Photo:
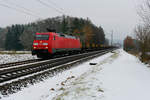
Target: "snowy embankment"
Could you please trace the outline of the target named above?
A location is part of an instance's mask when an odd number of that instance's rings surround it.
[[[37,59],[37,57],[36,56],[32,56],[32,54],[0,54],[0,64],[3,64],[8,63],[21,61],[33,59]]]
[[[89,61],[84,63],[64,72],[60,73],[57,75],[53,77],[51,77],[43,82],[38,83],[33,86],[30,86],[17,93],[11,95],[7,97],[3,97],[0,99],[7,100],[150,100],[150,94],[149,96],[150,90],[150,79],[149,81],[150,73],[150,69],[143,64],[135,57],[131,55],[120,49],[121,50],[116,50],[115,52],[106,54],[102,56]],[[97,63],[97,65],[89,65],[90,61],[91,62]]]

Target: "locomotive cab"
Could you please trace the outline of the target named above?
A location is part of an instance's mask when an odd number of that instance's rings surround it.
[[[51,37],[50,33],[36,33],[35,38],[33,42],[32,51],[32,55],[35,55],[40,56],[40,54],[47,54],[51,51],[48,51],[51,49],[49,49],[51,44],[50,39],[51,41]]]

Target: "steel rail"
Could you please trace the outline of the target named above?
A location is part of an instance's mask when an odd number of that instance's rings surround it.
[[[42,71],[47,69],[54,68],[55,70],[55,66],[63,65],[63,64],[75,61],[76,60],[77,60],[89,57],[94,55],[106,53],[110,51],[111,50],[100,50],[102,51],[97,51],[85,53],[81,54],[75,55],[64,57],[53,59],[42,61],[34,63],[27,64],[25,65],[21,65],[18,67],[12,68],[5,70],[0,71],[0,83],[14,79],[19,77],[28,75],[34,73]]]
[[[27,60],[23,61],[13,62],[4,64],[0,64],[0,70],[2,68],[6,68],[19,65],[30,63],[41,61],[43,59],[30,59],[32,60]]]

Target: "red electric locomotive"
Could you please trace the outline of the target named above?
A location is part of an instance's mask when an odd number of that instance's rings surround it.
[[[60,54],[65,52],[66,54],[66,52],[79,51],[81,50],[81,46],[80,39],[74,36],[73,36],[62,34],[57,33],[53,32],[48,32],[46,33],[36,33],[35,39],[33,43],[33,46],[32,55],[37,55],[37,57],[42,58],[50,57],[54,55],[55,54]]]

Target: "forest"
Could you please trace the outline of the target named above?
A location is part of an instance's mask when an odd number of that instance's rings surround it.
[[[93,44],[104,44],[109,42],[105,42],[105,36],[103,28],[100,26],[98,27],[91,22],[89,18],[86,19],[74,17],[66,16],[62,15],[64,16],[59,16],[36,21],[31,23],[25,24],[17,24],[5,27],[6,28],[0,28],[0,50],[15,50],[13,51],[22,50],[31,50],[32,48],[32,44],[34,39],[35,33],[40,32],[48,32],[47,28],[48,29],[51,29],[56,30],[57,33],[62,33],[71,35],[79,37],[83,45],[86,44],[92,45]]]

